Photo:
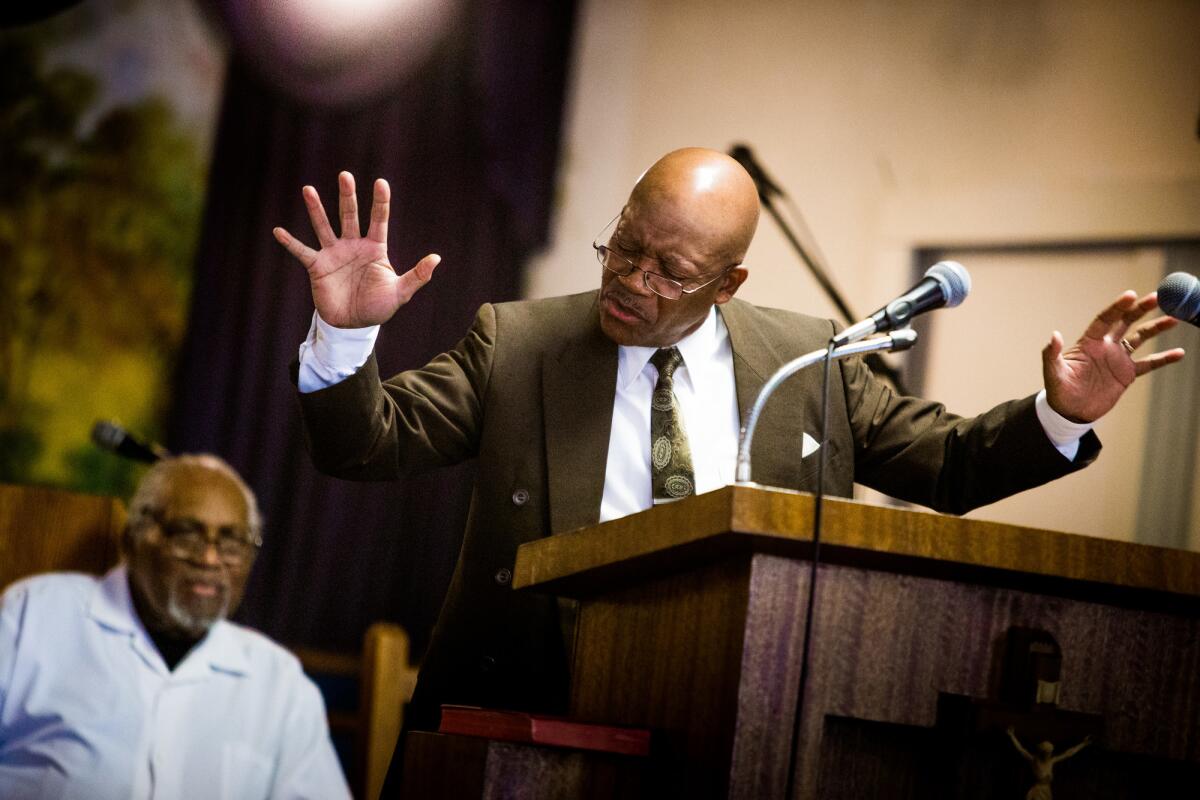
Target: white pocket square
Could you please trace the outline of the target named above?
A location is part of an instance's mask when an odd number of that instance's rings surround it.
[[[802,458],[806,458],[820,448],[820,444],[811,436],[807,433],[803,433],[802,438]]]

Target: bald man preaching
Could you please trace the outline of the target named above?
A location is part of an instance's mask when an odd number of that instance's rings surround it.
[[[753,181],[736,161],[719,152],[691,147],[666,154],[639,179],[623,209],[602,229],[592,246],[601,267],[599,289],[567,297],[484,305],[463,340],[425,366],[381,381],[372,351],[377,329],[433,277],[440,257],[428,255],[402,275],[386,259],[389,185],[376,180],[368,235],[361,236],[352,175],[339,175],[340,236],[334,234],[314,188],[302,190],[320,250],[312,250],[278,227],[274,236],[308,269],[316,311],[308,339],[301,347],[297,380],[313,459],[322,471],[350,479],[386,479],[477,458],[477,476],[465,537],[453,581],[421,670],[410,718],[412,728],[435,728],[443,702],[560,713],[566,709],[568,666],[561,611],[553,598],[512,592],[509,584],[518,544],[616,517],[733,482],[739,417],[777,366],[824,345],[838,328],[830,321],[752,305],[734,298],[749,273],[743,262],[760,213]],[[1135,377],[1183,357],[1181,349],[1135,359],[1132,350],[1175,323],[1169,318],[1138,322],[1157,302],[1128,291],[1102,312],[1070,349],[1056,331],[1043,352],[1044,390],[965,420],[937,404],[895,394],[858,360],[844,360],[833,370],[825,479],[827,492],[849,497],[855,480],[893,496],[956,514],[1080,469],[1095,459],[1100,446],[1090,424],[1111,408]],[[759,423],[753,456],[756,481],[795,490],[814,490],[817,459],[798,443],[817,436],[821,376],[813,370],[784,383]]]

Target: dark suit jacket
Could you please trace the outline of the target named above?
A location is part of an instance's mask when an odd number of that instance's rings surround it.
[[[424,367],[380,382],[374,357],[351,379],[300,398],[313,459],[324,472],[349,479],[389,479],[477,457],[477,475],[462,551],[419,678],[410,718],[413,728],[435,727],[442,702],[562,713],[566,703],[567,665],[555,600],[511,591],[508,580],[518,544],[598,522],[617,373],[618,347],[600,332],[595,291],[573,296],[483,306],[465,339]],[[1037,420],[1032,397],[1003,404],[973,420],[955,417],[938,404],[896,395],[855,358],[832,371],[826,493],[849,496],[856,480],[893,496],[957,514],[1071,472],[1093,460],[1100,446],[1094,435],[1086,436],[1076,461],[1068,462],[1049,442]],[[782,363],[823,346],[836,329],[830,322],[734,300],[719,307],[731,338],[739,408],[744,415],[764,382]],[[802,432],[816,436],[820,405],[820,369],[796,374],[775,393],[759,422],[752,455],[755,482],[803,490],[814,490],[816,458],[800,459]]]

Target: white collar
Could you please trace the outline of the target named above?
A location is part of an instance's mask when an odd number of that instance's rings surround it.
[[[711,383],[708,377],[711,370],[722,368],[718,358],[723,347],[728,340],[728,331],[714,305],[705,320],[697,329],[674,345],[681,353],[687,376],[696,394],[703,394],[703,388]],[[659,348],[638,346],[619,346],[618,381],[622,390],[628,390],[633,383],[643,372],[650,359]]]
[[[128,635],[136,642],[153,649],[150,638],[133,605],[127,567],[122,563],[110,570],[98,584],[89,603],[88,611],[90,616],[103,626],[115,632]],[[240,646],[234,625],[224,620],[217,620],[207,634],[187,656],[175,674],[184,677],[200,677],[210,669],[237,674],[249,674],[251,663],[244,649]]]

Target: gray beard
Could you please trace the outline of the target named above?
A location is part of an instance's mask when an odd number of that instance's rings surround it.
[[[222,604],[217,613],[210,617],[201,617],[190,612],[178,602],[174,592],[170,592],[166,612],[172,623],[189,632],[198,636],[204,636],[217,621],[224,619],[228,613],[228,595],[223,599]]]

